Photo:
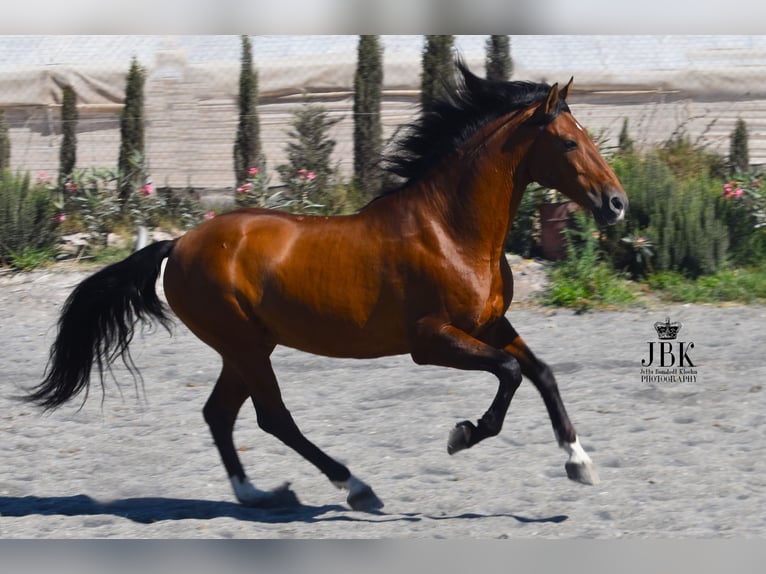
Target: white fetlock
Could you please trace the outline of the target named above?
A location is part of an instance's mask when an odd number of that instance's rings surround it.
[[[250,481],[246,477],[242,479],[233,475],[230,479],[234,493],[238,501],[244,505],[257,505],[270,497],[272,493],[255,488]]]
[[[574,442],[570,443],[561,443],[561,447],[569,454],[569,459],[565,465],[568,478],[581,483],[591,485],[599,484],[600,480],[591,459],[582,447],[577,436]]]

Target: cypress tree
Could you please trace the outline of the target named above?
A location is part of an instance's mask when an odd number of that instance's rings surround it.
[[[425,35],[426,41],[422,61],[421,86],[421,103],[425,108],[436,98],[440,97],[443,93],[445,83],[454,83],[453,64],[453,57],[454,35]]]
[[[11,146],[9,134],[9,128],[4,110],[0,109],[0,170],[6,169],[10,167],[10,162]]]
[[[62,107],[61,111],[62,133],[63,136],[60,150],[59,173],[59,182],[62,183],[71,175],[76,163],[76,130],[78,118],[78,113],[76,99],[76,94],[72,86],[66,85],[62,91]]]
[[[510,37],[507,35],[492,35],[487,39],[486,46],[486,78],[492,80],[500,80],[505,81],[509,80],[512,74],[513,68],[512,60],[510,54]]]
[[[382,51],[378,36],[372,35],[363,35],[359,36],[357,66],[354,79],[354,102],[353,106],[354,120],[354,177],[356,185],[367,198],[377,196],[382,186],[382,171],[379,165],[382,150],[381,95],[383,78]]]
[[[239,82],[239,120],[233,154],[234,160],[235,188],[245,183],[248,177],[248,170],[254,167],[262,171],[265,167],[261,149],[259,121],[257,113],[258,85],[257,73],[253,68],[251,43],[248,36],[242,35],[242,47],[241,68]]]
[[[746,123],[743,119],[738,118],[734,129],[730,136],[730,145],[729,160],[731,172],[745,172],[749,170],[749,157],[748,134]]]
[[[119,196],[124,205],[134,190],[142,184],[144,154],[144,88],[146,72],[133,57],[127,77],[124,106],[120,118],[120,126],[121,142],[118,161],[119,183]]]
[[[628,119],[624,117],[624,119],[621,131],[619,135],[618,144],[618,148],[619,152],[625,154],[634,152],[634,142],[629,135],[628,130]]]

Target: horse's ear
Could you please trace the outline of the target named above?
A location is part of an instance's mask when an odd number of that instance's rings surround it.
[[[570,93],[571,88],[573,84],[573,76],[572,76],[567,84],[563,89],[560,96],[563,101],[567,100]]]
[[[558,83],[555,83],[551,88],[548,95],[544,105],[541,109],[544,115],[547,116],[551,115],[555,112],[556,108],[559,98],[559,92]]]

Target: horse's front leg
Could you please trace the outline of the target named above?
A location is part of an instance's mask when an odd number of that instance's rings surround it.
[[[569,479],[588,484],[598,484],[599,480],[591,459],[581,446],[576,432],[569,418],[560,395],[557,383],[549,366],[535,356],[507,319],[496,322],[482,339],[516,358],[520,365],[522,373],[533,383],[540,393],[546,406],[558,443],[570,455],[565,467]]]
[[[429,364],[468,370],[480,370],[489,372],[497,376],[499,383],[497,394],[486,413],[475,424],[470,421],[464,421],[457,424],[450,434],[448,444],[448,453],[452,454],[472,446],[486,438],[497,435],[500,431],[512,398],[522,379],[522,373],[517,359],[507,352],[472,336],[448,323],[435,319],[426,319],[419,322],[411,353],[413,360],[419,364]]]

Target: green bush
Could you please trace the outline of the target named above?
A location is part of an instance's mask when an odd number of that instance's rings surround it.
[[[728,172],[726,160],[721,156],[695,143],[686,135],[680,134],[673,137],[655,149],[653,153],[657,153],[662,161],[669,167],[673,175],[679,180],[684,180],[690,177],[695,177],[701,174],[716,178],[724,178]]]
[[[543,302],[548,305],[574,308],[580,312],[596,307],[620,306],[635,301],[635,296],[624,281],[615,273],[611,265],[602,259],[602,254],[599,242],[599,235],[594,222],[590,216],[579,211],[575,215],[573,225],[563,231],[567,241],[567,254],[565,258],[556,263],[549,276],[549,285],[543,297]]]
[[[123,218],[123,209],[119,189],[119,178],[116,172],[107,169],[91,168],[73,170],[71,177],[61,192],[60,205],[67,219],[66,227],[70,231],[84,232],[89,234],[91,247],[105,247],[108,235]],[[128,195],[128,200],[136,199]]]
[[[24,261],[39,259],[42,253],[44,259],[50,256],[57,241],[57,224],[55,206],[50,193],[46,187],[39,182],[32,182],[28,173],[24,175],[12,175],[9,170],[0,170],[0,264],[10,264],[16,266]],[[29,263],[23,263],[22,267],[28,267]]]
[[[667,271],[650,275],[648,282],[650,289],[657,292],[663,299],[679,302],[708,303],[730,302],[753,303],[766,301],[766,270],[761,266],[752,268],[726,269],[711,275],[702,276],[696,279],[691,279],[679,273]]]
[[[629,194],[630,206],[627,220],[607,232],[607,250],[614,265],[618,268],[628,267],[634,254],[629,245],[620,240],[625,237],[644,238],[653,245],[651,265],[655,271],[675,270],[693,276],[715,273],[726,263],[729,243],[729,232],[726,224],[725,207],[721,198],[721,182],[711,175],[711,170],[706,168],[691,172],[681,167],[682,161],[677,158],[669,165],[666,153],[649,152],[643,157],[636,154],[626,154],[613,159],[613,169]]]
[[[178,193],[168,188],[156,188],[150,183],[144,184],[124,202],[120,199],[119,176],[114,170],[99,168],[80,169],[76,167],[63,187],[50,189],[56,198],[55,204],[65,220],[64,227],[68,233],[81,232],[88,234],[88,253],[107,247],[108,234],[120,229],[135,230],[136,226],[176,228],[188,229],[202,221],[206,216],[199,201],[190,190]]]

